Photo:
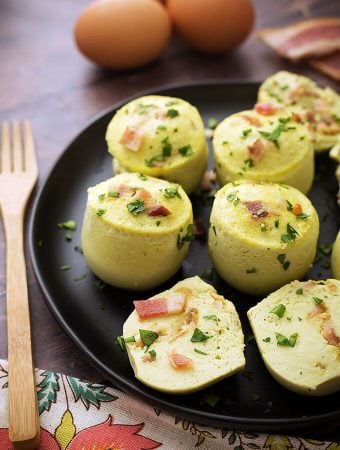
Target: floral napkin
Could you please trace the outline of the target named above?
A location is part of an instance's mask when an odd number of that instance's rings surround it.
[[[312,450],[340,450],[340,444],[292,437],[233,431],[227,429],[215,428],[200,425],[181,418],[172,416],[126,394],[117,389],[104,385],[81,380],[67,375],[37,369],[36,373],[41,431],[40,450],[143,450],[154,449],[175,450],[200,448],[201,450],[210,449],[231,449],[235,450],[256,449],[283,450],[287,449]],[[9,450],[13,448],[8,440],[7,419],[8,408],[7,397],[7,361],[0,361],[0,450]]]

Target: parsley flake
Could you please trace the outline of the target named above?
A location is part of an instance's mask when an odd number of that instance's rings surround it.
[[[298,337],[298,333],[293,333],[289,338],[285,336],[280,333],[276,332],[275,334],[278,346],[285,346],[294,347],[296,343]]]
[[[179,115],[179,114],[178,110],[174,109],[169,109],[167,112],[167,117],[173,118]]]
[[[169,198],[174,198],[176,197],[181,198],[181,196],[179,192],[178,191],[178,186],[174,186],[176,187],[169,188],[165,188],[163,191],[163,193],[164,197]]]
[[[132,202],[127,204],[127,208],[129,213],[133,214],[135,216],[140,213],[144,211],[145,211],[145,205],[144,201],[140,200],[141,199],[136,199],[136,200]]]
[[[195,329],[191,338],[191,342],[202,342],[212,337],[203,332],[198,328],[195,328]]]
[[[281,304],[278,304],[271,310],[268,312],[275,314],[280,318],[282,318],[286,310],[286,309],[285,305]]]
[[[182,156],[189,156],[193,154],[193,150],[190,144],[187,145],[179,148],[178,151]]]
[[[180,249],[184,246],[185,242],[189,242],[195,239],[195,235],[193,233],[193,224],[190,224],[187,226],[186,233],[183,237],[179,233],[177,236],[177,248]]]
[[[154,341],[158,338],[159,334],[155,332],[150,330],[139,329],[140,338],[143,343],[148,347],[150,347]]]
[[[299,236],[299,234],[295,228],[290,225],[290,223],[287,223],[286,229],[287,231],[287,233],[281,235],[281,241],[285,243],[291,242],[296,240],[297,236]]]
[[[106,213],[108,211],[105,209],[99,208],[98,210],[97,208],[96,214],[99,218],[100,217]]]
[[[199,354],[204,355],[208,355],[208,353],[206,353],[196,348],[194,348],[194,351]]]

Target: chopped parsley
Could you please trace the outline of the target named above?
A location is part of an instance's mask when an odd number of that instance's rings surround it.
[[[252,131],[252,129],[250,128],[248,129],[242,130],[242,137],[244,138],[249,135]]]
[[[252,269],[248,269],[247,268],[246,273],[250,274],[251,273],[256,273],[256,269],[254,266]]]
[[[144,211],[145,211],[145,205],[144,201],[140,200],[141,199],[136,199],[136,200],[132,202],[127,204],[127,206],[128,212],[136,216],[138,214]]]
[[[161,223],[161,221],[159,220],[156,221],[156,225],[158,228]]]
[[[194,351],[199,354],[204,355],[208,355],[208,353],[206,353],[198,349],[194,348]]]
[[[285,336],[280,333],[276,332],[275,334],[278,346],[285,346],[294,347],[296,343],[298,337],[298,333],[293,333],[289,338]]]
[[[158,154],[149,159],[145,159],[145,164],[149,167],[153,167],[154,162],[157,161],[164,161],[164,156],[162,154]]]
[[[109,191],[108,193],[108,197],[114,198],[118,198],[120,196],[119,192],[115,191]]]
[[[96,214],[99,218],[100,217],[106,213],[108,211],[105,209],[99,208],[98,210],[97,208]]]
[[[282,318],[286,310],[286,309],[285,305],[281,304],[278,304],[271,310],[268,312],[275,314],[280,318]]]
[[[168,110],[167,113],[167,117],[173,118],[179,115],[179,114],[178,110],[174,109],[173,110],[172,108]]]
[[[277,257],[278,260],[282,266],[285,271],[289,268],[290,264],[290,261],[286,261],[286,254],[279,254]]]
[[[105,193],[101,194],[98,196],[99,201],[103,201],[105,198]]]
[[[316,297],[313,297],[313,299],[315,303],[315,304],[320,305],[318,304],[323,304],[324,302],[324,300],[320,298]]]
[[[193,224],[189,224],[187,227],[186,234],[183,236],[182,237],[179,233],[177,236],[177,248],[180,249],[184,246],[185,242],[189,242],[195,239],[195,235],[193,233]]]
[[[159,336],[158,333],[155,332],[150,330],[139,329],[140,338],[143,343],[149,348],[158,337]]]
[[[260,227],[261,232],[263,232],[267,231],[267,227],[263,222],[262,224],[261,222]]]
[[[189,156],[193,154],[193,150],[190,144],[187,145],[179,148],[178,151],[182,156]]]
[[[209,117],[208,124],[208,128],[213,129],[215,129],[216,128],[218,124],[218,120],[216,118],[212,117],[210,119]]]
[[[207,315],[202,317],[206,320],[212,320],[217,323],[218,322],[220,322],[220,319],[215,315]]]
[[[146,181],[148,178],[145,174],[141,173],[139,173],[139,177],[142,181]]]
[[[150,108],[155,108],[155,105],[153,104],[147,104],[139,103],[137,113],[141,115],[147,113]]]
[[[151,357],[154,361],[155,360],[157,355],[155,350],[152,350],[148,351],[148,353]]]
[[[299,214],[298,214],[295,216],[299,219],[306,220],[309,218],[309,214],[305,213],[301,213]]]
[[[190,340],[192,342],[201,342],[205,341],[213,336],[210,336],[206,333],[202,332],[199,328],[195,328],[195,329],[192,336]]]
[[[287,209],[288,211],[292,211],[293,210],[293,206],[292,203],[287,200],[286,201],[287,205]]]
[[[122,351],[126,351],[126,345],[124,344],[128,343],[135,342],[135,340],[134,336],[129,337],[125,338],[123,337],[125,336],[117,336],[115,340],[115,343],[119,345]]]
[[[229,203],[233,203],[234,207],[235,206],[239,203],[240,199],[237,194],[240,191],[236,190],[231,192],[226,196],[226,198]]]
[[[63,229],[69,230],[71,231],[75,231],[77,227],[76,221],[74,220],[67,220],[67,221],[60,223],[57,224],[57,227]]]
[[[267,337],[261,340],[264,340],[262,341],[268,343],[272,340],[271,339],[269,336]]]
[[[301,288],[299,288],[294,292],[298,295],[302,295],[303,293],[303,289]]]
[[[298,235],[299,237],[299,234],[295,228],[290,225],[290,223],[287,223],[286,229],[287,231],[287,233],[281,235],[281,241],[285,243],[286,243],[297,240],[296,239]]]
[[[178,186],[174,186],[176,187],[169,188],[165,188],[163,191],[163,195],[167,198],[174,198],[176,197],[181,198],[181,196],[179,192],[178,191]]]
[[[279,227],[279,219],[278,219],[274,221],[274,225],[276,229],[277,228]]]
[[[254,163],[252,159],[250,158],[248,158],[244,160],[245,165],[249,168],[252,168],[254,165]]]
[[[285,118],[281,117],[283,118],[279,118],[279,123],[275,129],[273,131],[269,132],[264,131],[260,130],[259,133],[261,136],[270,141],[274,144],[277,149],[280,149],[280,146],[278,140],[282,132],[284,132],[288,131],[294,127],[290,127],[288,128],[286,127],[286,123],[290,120],[289,118]]]
[[[163,147],[162,148],[162,155],[164,158],[167,157],[171,156],[172,150],[172,146],[169,142],[169,138],[168,136],[162,140]]]

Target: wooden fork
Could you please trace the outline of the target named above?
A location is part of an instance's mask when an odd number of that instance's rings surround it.
[[[39,418],[37,404],[36,386],[32,352],[29,310],[28,295],[23,237],[24,213],[29,197],[38,177],[38,169],[31,128],[29,122],[24,122],[21,133],[19,124],[16,122],[10,127],[6,121],[2,126],[0,180],[0,205],[5,232],[7,248],[7,317],[8,339],[8,388],[9,410],[9,437],[15,449],[33,449],[37,447],[39,442]]]

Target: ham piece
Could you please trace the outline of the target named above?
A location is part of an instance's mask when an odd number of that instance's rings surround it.
[[[331,17],[327,18],[317,18],[295,23],[287,27],[262,29],[257,34],[258,38],[277,52],[281,56],[294,61],[300,60],[306,58],[324,56],[332,53],[340,49],[340,17]]]
[[[173,351],[169,356],[169,360],[171,364],[175,369],[180,370],[184,370],[192,368],[193,364],[193,363],[192,359],[183,355],[176,353],[178,352]]]
[[[185,296],[181,293],[172,294],[169,298],[154,298],[146,300],[137,300],[133,302],[138,316],[141,321],[146,320],[153,318],[160,317],[165,317],[174,314],[178,314],[184,311],[186,301]]]

